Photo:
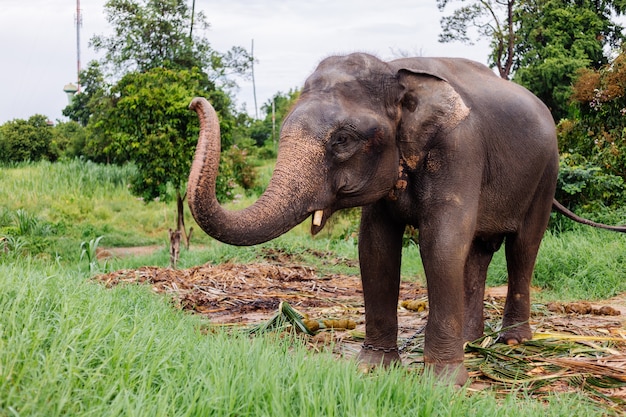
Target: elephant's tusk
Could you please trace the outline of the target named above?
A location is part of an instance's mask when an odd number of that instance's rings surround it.
[[[319,210],[315,211],[313,219],[313,225],[316,226],[321,226],[322,222],[323,215],[323,211],[322,210]]]

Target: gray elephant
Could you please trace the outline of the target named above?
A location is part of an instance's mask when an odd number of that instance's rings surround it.
[[[553,206],[575,220],[584,221],[554,201],[559,158],[554,124],[550,112],[540,100],[520,86],[497,77],[488,67],[465,59],[409,58],[384,62],[370,55],[360,53],[325,58],[305,83],[300,98],[283,122],[275,171],[265,193],[251,206],[238,212],[224,211],[214,196],[220,149],[219,122],[209,102],[198,97],[190,104],[200,117],[200,135],[188,183],[189,207],[200,228],[216,239],[234,245],[253,245],[273,239],[312,216],[311,233],[317,234],[336,210],[362,205],[359,239],[359,256],[365,305],[366,337],[358,359],[368,364],[389,364],[400,359],[397,344],[397,307],[399,291],[402,239],[406,224],[419,228],[419,246],[427,281],[430,311],[425,333],[424,361],[438,375],[462,385],[469,377],[463,363],[463,343],[483,336],[483,298],[487,268],[494,254],[504,241],[508,271],[508,289],[500,339],[509,344],[531,339],[529,287],[538,250]]]

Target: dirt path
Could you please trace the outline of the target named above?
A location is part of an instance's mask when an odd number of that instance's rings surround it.
[[[128,247],[120,247],[102,248],[98,247],[96,250],[96,255],[97,259],[101,260],[115,258],[120,258],[132,256],[142,256],[149,255],[159,250],[163,249],[163,245],[150,245],[152,246]]]

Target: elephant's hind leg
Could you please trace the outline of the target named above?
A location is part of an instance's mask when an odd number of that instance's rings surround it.
[[[540,244],[547,226],[551,209],[553,190],[546,197],[545,193],[535,198],[527,215],[519,231],[514,234],[507,235],[505,244],[508,276],[508,289],[502,325],[502,329],[499,340],[509,344],[516,344],[533,338],[529,323],[530,313],[530,284]]]
[[[507,266],[509,275],[508,282],[508,288],[502,324],[502,330],[499,337],[499,341],[509,344],[516,344],[533,338],[529,323],[530,313],[530,284],[536,257],[540,242],[526,241],[518,235],[507,238],[506,249]]]
[[[465,267],[464,282],[464,302],[465,302],[463,335],[465,341],[473,341],[483,336],[484,332],[484,326],[483,303],[487,270],[495,252],[498,250],[503,241],[503,237],[495,237],[490,239],[476,238],[473,242],[469,252]]]

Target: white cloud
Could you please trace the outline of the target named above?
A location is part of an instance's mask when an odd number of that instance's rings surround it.
[[[285,92],[301,85],[320,60],[329,55],[361,51],[373,53],[384,59],[392,58],[399,51],[428,56],[461,56],[486,62],[487,47],[437,43],[441,15],[437,9],[435,0],[420,2],[413,0],[389,0],[385,2],[361,0],[196,0],[196,10],[203,11],[211,25],[206,37],[217,51],[225,51],[236,45],[249,49],[254,38],[256,88],[259,107],[279,91]],[[73,0],[4,0],[0,21],[0,48],[3,64],[0,68],[0,124],[15,118],[27,118],[35,113],[43,114],[52,119],[64,119],[60,112],[68,102],[61,88],[76,77],[76,34],[74,21],[76,4]],[[82,0],[81,4],[83,19],[81,34],[81,60],[84,66],[97,55],[87,45],[92,35],[110,32],[104,13],[105,0]],[[240,86],[237,97],[239,104],[246,102],[249,113],[254,113],[252,81],[238,80]]]

